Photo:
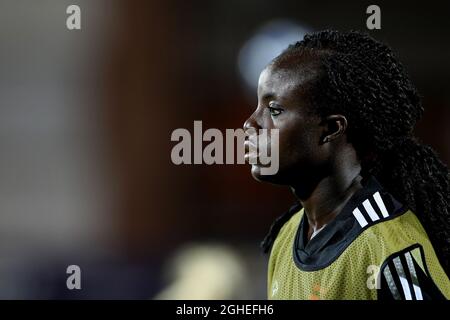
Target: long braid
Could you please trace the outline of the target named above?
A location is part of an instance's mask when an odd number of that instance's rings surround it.
[[[357,32],[341,32],[327,30],[305,36],[304,40],[290,46],[272,62],[280,67],[298,70],[303,66],[305,59],[317,61],[321,74],[311,88],[310,100],[316,112],[322,116],[339,113],[347,117],[349,124],[347,133],[356,150],[361,161],[363,176],[374,175],[388,191],[414,211],[425,228],[443,267],[448,273],[450,265],[450,218],[449,205],[450,189],[448,168],[442,163],[432,149],[419,143],[412,133],[415,125],[424,112],[419,95],[402,66],[389,47],[364,34]],[[263,244],[267,251],[276,235],[271,234]],[[278,224],[288,219],[289,214],[293,214],[290,210]],[[277,233],[281,227],[271,230]]]

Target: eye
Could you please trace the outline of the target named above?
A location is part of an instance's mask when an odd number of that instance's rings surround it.
[[[275,117],[281,114],[284,110],[282,108],[278,107],[274,104],[270,104],[268,108],[271,115],[271,116]]]

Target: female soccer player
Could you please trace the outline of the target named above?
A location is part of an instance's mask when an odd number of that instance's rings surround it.
[[[448,276],[450,257],[449,171],[430,148],[419,143],[413,136],[413,127],[424,112],[417,92],[401,65],[387,46],[366,35],[356,32],[323,31],[305,36],[304,40],[290,46],[264,69],[259,78],[257,108],[244,125],[244,130],[279,129],[279,169],[276,175],[261,175],[261,164],[252,164],[251,173],[258,180],[289,186],[298,200],[297,204],[275,221],[263,243],[263,248],[270,253],[268,272],[268,298],[273,299],[396,299],[413,300],[450,298],[450,282]]]

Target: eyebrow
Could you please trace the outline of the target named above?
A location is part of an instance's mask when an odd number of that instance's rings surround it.
[[[275,93],[268,93],[264,94],[261,98],[261,100],[271,100],[277,97]]]

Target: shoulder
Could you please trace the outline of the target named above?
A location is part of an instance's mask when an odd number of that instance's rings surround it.
[[[274,246],[280,245],[281,243],[286,244],[292,244],[297,233],[304,213],[304,208],[295,208],[293,213],[291,217],[284,223],[277,235],[274,244]]]
[[[427,300],[444,299],[448,298],[450,287],[450,283],[448,278],[431,252],[425,252],[424,248],[419,244],[414,244],[404,249],[394,253],[385,259],[380,268],[378,298],[382,300],[388,299],[395,300]]]
[[[269,253],[276,239],[281,231],[286,229],[286,224],[292,225],[293,219],[297,219],[299,211],[301,211],[302,207],[297,201],[291,208],[276,219],[272,224],[268,233],[265,237],[261,244],[261,247],[264,253]]]

